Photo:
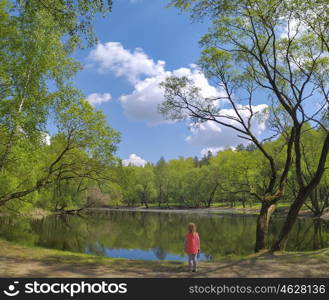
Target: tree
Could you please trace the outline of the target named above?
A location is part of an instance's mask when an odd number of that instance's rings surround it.
[[[318,148],[318,144],[323,140],[323,134],[321,131],[312,129],[310,126],[305,127],[304,132],[301,138],[301,151],[303,155],[302,164],[303,175],[307,181],[313,176],[316,170],[316,165],[314,165],[314,157],[319,157],[321,149]],[[321,216],[326,208],[328,207],[328,199],[329,195],[328,186],[328,167],[326,171],[323,175],[319,184],[312,192],[309,196],[308,201],[305,202],[305,206],[306,206],[312,211],[315,216]],[[298,189],[296,188],[298,185],[296,176],[291,176],[291,179],[289,183],[289,187],[292,197],[296,197]],[[328,165],[329,161],[327,160],[326,167]]]
[[[260,173],[260,168],[257,168],[258,163],[257,159],[259,155],[254,155],[246,151],[234,151],[230,149],[219,153],[211,160],[210,167],[214,170],[212,174],[212,181],[216,180],[218,186],[216,189],[214,197],[223,202],[230,203],[231,207],[235,206],[236,201],[241,201],[244,207],[247,201],[251,202],[253,198],[252,194],[258,192],[260,181],[262,177]]]
[[[157,190],[158,206],[159,204],[159,208],[163,202],[168,204],[168,168],[165,160],[162,156],[160,159],[154,167],[155,183]]]
[[[207,155],[204,155],[200,161],[199,160],[199,164],[200,166],[207,165],[208,165],[210,160],[212,156],[212,152],[208,150],[207,153]]]
[[[60,103],[57,108],[57,115],[58,133],[52,137],[50,145],[43,144],[38,146],[34,152],[38,164],[28,165],[31,169],[25,172],[33,172],[33,175],[28,182],[25,177],[21,178],[24,173],[20,168],[16,174],[11,171],[9,176],[16,179],[18,185],[14,186],[10,186],[8,191],[1,191],[0,198],[0,205],[4,205],[8,202],[14,199],[19,199],[43,188],[54,184],[59,192],[62,180],[67,183],[66,190],[68,190],[68,181],[76,185],[77,190],[81,191],[85,183],[91,181],[98,182],[109,179],[106,173],[107,168],[115,161],[114,153],[119,139],[119,134],[107,125],[105,117],[101,112],[95,111],[91,105],[84,100],[79,98],[74,101],[73,95],[67,95],[67,100]],[[27,150],[30,145],[27,141],[27,145],[23,144],[23,149],[18,151],[16,145],[14,148],[20,163],[24,158],[29,161],[32,153],[30,152],[23,156],[23,150]],[[7,172],[9,172],[11,167],[16,166],[17,160],[13,163],[9,163]],[[68,203],[62,203],[60,204],[56,202],[54,206],[63,205],[66,207]],[[54,201],[60,200],[57,196]]]
[[[106,1],[41,0],[23,0],[21,1],[1,1],[0,6],[0,136],[0,170],[2,175],[0,181],[0,206],[11,207],[14,199],[24,202],[28,196],[32,199],[41,188],[56,184],[59,192],[60,180],[71,181],[67,186],[69,191],[76,183],[79,190],[91,178],[99,180],[99,171],[104,165],[113,161],[113,155],[119,135],[106,124],[104,116],[86,103],[80,92],[71,87],[71,79],[81,66],[70,57],[77,46],[83,46],[83,41],[90,45],[96,41],[92,29],[92,20],[97,12],[104,13],[111,9],[111,1]],[[53,137],[50,146],[46,144],[47,134],[47,123],[51,120],[59,129]],[[79,130],[76,126],[81,126]]]
[[[246,146],[246,151],[253,151],[257,149],[258,148],[254,145],[256,144],[250,143]]]
[[[168,202],[178,204],[187,207],[191,207],[189,200],[188,195],[189,189],[188,191],[189,185],[187,181],[183,179],[190,179],[187,175],[194,167],[194,160],[191,158],[187,158],[185,159],[181,157],[178,159],[172,160],[167,163],[168,171]]]
[[[238,144],[236,147],[236,151],[240,151],[238,152],[246,150],[244,145],[241,143],[242,144]]]
[[[148,208],[148,203],[152,201],[155,198],[156,194],[154,176],[154,172],[153,167],[151,164],[147,164],[143,167],[136,167],[136,173],[137,183],[136,187],[137,195],[140,200],[140,203],[145,205],[146,208]]]
[[[226,95],[212,98],[203,98],[200,91],[188,77],[170,77],[161,85],[165,90],[165,101],[159,110],[170,119],[188,119],[197,122],[211,121],[233,129],[243,138],[253,143],[266,159],[270,172],[265,189],[255,195],[262,205],[258,219],[255,251],[267,248],[269,220],[276,207],[277,203],[284,196],[289,172],[293,170],[297,177],[298,190],[280,234],[272,248],[276,250],[284,248],[292,227],[303,204],[319,183],[324,173],[329,149],[329,131],[324,116],[328,114],[329,104],[328,95],[329,61],[328,11],[325,1],[320,1],[326,8],[323,13],[319,13],[319,2],[309,1],[305,5],[303,1],[257,0],[229,1],[221,0],[213,1],[173,0],[172,5],[191,12],[194,18],[209,17],[214,25],[201,40],[201,44],[204,48],[199,64],[207,76],[213,80]],[[307,123],[321,132],[323,137],[319,146],[321,150],[319,156],[314,157],[316,169],[312,176],[305,178],[302,166],[303,154],[301,150],[301,137]],[[266,149],[266,142],[280,135],[285,138],[285,156],[283,168],[278,168],[276,158]],[[274,134],[265,140],[260,140],[254,130],[253,124],[257,119],[268,116]],[[272,104],[263,109],[256,109],[257,93],[266,96]],[[234,114],[228,114],[225,109],[226,102]]]
[[[123,202],[128,206],[134,206],[137,200],[138,199],[136,194],[137,178],[136,167],[129,165],[125,167],[123,167],[121,161],[118,166],[118,177],[117,181],[121,188],[123,193]]]
[[[104,16],[107,12],[111,12],[112,8],[112,0],[13,0],[9,3],[12,9],[13,15],[17,15],[22,17],[31,16],[36,19],[43,15],[52,22],[53,25],[56,30],[60,31],[62,36],[65,38],[67,49],[73,51],[76,46],[83,46],[84,41],[89,46],[93,45],[97,40],[93,30],[93,24],[95,16],[98,12]]]

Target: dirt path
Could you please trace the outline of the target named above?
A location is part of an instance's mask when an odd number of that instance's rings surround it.
[[[25,247],[13,244],[0,240],[0,277],[108,277],[106,278],[120,277],[215,277],[329,277],[329,249],[320,250],[315,252],[301,253],[278,254],[274,255],[267,253],[250,256],[244,259],[236,260],[229,260],[218,262],[203,262],[199,264],[199,268],[197,273],[192,273],[186,272],[186,264],[181,262],[165,261],[137,261],[122,259],[112,259],[89,255],[46,249]]]
[[[36,260],[7,258],[1,257],[0,262],[1,268],[0,277],[104,277],[109,278],[126,277],[150,277],[154,278],[159,277],[231,277],[266,277],[329,277],[328,263],[320,263],[315,260],[309,260],[306,264],[296,265],[296,263],[277,263],[275,259],[249,260],[239,262],[217,263],[207,264],[205,263],[201,264],[197,273],[187,273],[184,266],[170,268],[170,266],[163,267],[160,265],[150,268],[147,262],[128,264],[121,264],[115,267],[111,266],[93,264],[76,266],[76,264],[58,263],[49,263]]]

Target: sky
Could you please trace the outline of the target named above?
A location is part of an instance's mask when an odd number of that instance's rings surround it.
[[[209,150],[215,153],[219,150],[228,147],[234,147],[244,141],[237,137],[236,132],[211,122],[207,122],[195,128],[191,124],[166,120],[157,110],[159,104],[164,100],[163,92],[158,85],[169,75],[187,76],[194,81],[195,85],[201,88],[204,97],[212,97],[220,95],[221,91],[210,83],[201,71],[195,65],[200,55],[201,50],[197,41],[208,31],[209,23],[193,23],[187,14],[183,14],[175,8],[167,8],[168,1],[154,0],[114,0],[113,11],[104,18],[97,16],[95,24],[95,32],[100,42],[93,47],[78,51],[74,57],[85,67],[75,77],[75,86],[85,94],[87,99],[95,108],[104,111],[110,126],[121,133],[121,141],[118,147],[117,155],[122,159],[125,164],[143,165],[147,162],[155,163],[162,157],[168,160],[180,157],[202,157]],[[260,133],[265,130],[264,123],[256,124],[255,130]],[[265,107],[260,103],[254,109],[261,109]]]

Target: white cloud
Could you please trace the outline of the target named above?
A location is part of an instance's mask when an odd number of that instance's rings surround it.
[[[201,89],[201,94],[205,97],[215,97],[221,94],[219,90],[210,85],[204,74],[199,71],[195,65],[190,65],[189,68],[181,68],[171,71],[165,70],[165,62],[160,60],[156,62],[145,54],[142,49],[138,48],[132,51],[125,49],[119,42],[110,42],[102,44],[98,44],[95,49],[90,52],[89,59],[93,61],[99,72],[112,71],[116,76],[127,78],[134,88],[130,94],[123,95],[119,98],[125,113],[130,119],[144,121],[149,125],[154,125],[162,123],[173,123],[164,118],[158,111],[158,106],[164,99],[164,91],[158,85],[169,76],[186,76],[193,80],[196,86]]]
[[[308,28],[302,20],[292,18],[288,21],[289,20],[285,20],[285,25],[278,30],[282,30],[280,37],[281,38],[288,38],[288,36],[291,40],[294,37],[299,37],[303,34],[306,33]]]
[[[214,122],[215,121],[207,121],[200,124],[194,125],[190,125],[190,129],[191,133],[185,140],[189,143],[193,145],[206,148],[216,149],[222,149],[229,146],[235,146],[241,143],[248,144],[248,141],[238,137],[239,133],[233,129]],[[252,131],[259,137],[266,129],[266,125],[267,115],[262,118],[254,118],[252,124]],[[221,109],[221,114],[229,116],[234,116],[236,115],[233,109]],[[262,105],[253,106],[253,112],[260,112],[264,110],[267,106],[266,104],[260,104]],[[249,111],[245,109],[241,106],[240,113],[246,120],[249,115]],[[238,124],[235,120],[226,120],[225,118],[225,123],[237,126]]]
[[[192,64],[191,63],[190,68],[180,68],[173,71],[171,75],[175,76],[180,77],[186,76],[187,77],[194,82],[194,85],[199,88],[200,88],[201,96],[205,98],[212,98],[222,96],[224,96],[224,91],[218,89],[210,85],[207,79],[203,73],[198,69],[196,65]]]
[[[123,165],[126,166],[130,165],[137,166],[141,166],[143,167],[148,162],[135,154],[131,154],[128,159],[124,159],[122,162]]]
[[[158,85],[170,76],[185,76],[194,82],[194,85],[200,88],[201,95],[208,98],[225,96],[224,92],[210,85],[204,74],[194,65],[169,71],[165,69],[165,62],[160,60],[156,62],[145,54],[142,49],[138,48],[132,51],[124,48],[119,42],[110,42],[102,44],[98,44],[96,48],[90,52],[89,58],[100,72],[112,71],[115,76],[126,78],[133,85],[133,90],[130,94],[120,95],[119,100],[127,117],[133,120],[143,121],[150,125],[155,125],[163,123],[174,123],[165,119],[158,111],[158,107],[164,100],[164,91]],[[214,151],[230,146],[234,146],[245,141],[237,136],[237,132],[232,129],[225,127],[211,121],[207,121],[198,127],[191,125],[191,135],[186,138],[187,142],[200,147],[214,149]],[[254,131],[259,136],[266,128],[265,121],[258,122],[254,119],[253,126]],[[221,112],[233,117],[234,111],[231,109],[225,109]],[[266,104],[254,106],[254,112],[266,108]],[[241,107],[241,114],[247,118],[248,112]],[[134,154],[133,160],[139,157]],[[231,122],[235,121],[225,120]]]
[[[112,97],[110,93],[98,94],[100,93],[93,93],[88,96],[87,96],[86,100],[92,105],[99,105],[105,102],[111,101]]]
[[[42,142],[49,146],[51,143],[51,136],[46,132],[42,132]]]
[[[165,119],[158,111],[158,107],[164,100],[164,91],[158,85],[165,80],[169,76],[186,76],[193,80],[196,86],[200,88],[203,96],[206,97],[214,97],[219,96],[220,92],[215,88],[209,84],[203,73],[200,73],[197,69],[183,68],[173,70],[172,72],[168,71],[159,72],[156,76],[150,77],[138,82],[134,85],[134,89],[132,93],[127,95],[122,95],[119,99],[127,116],[131,119],[136,120],[146,121],[148,125],[154,125],[162,123],[172,123],[172,121],[165,120]]]
[[[145,121],[149,125],[154,125],[162,123],[168,123],[169,121],[164,119],[164,118],[158,111],[158,106],[163,100],[163,91],[159,88],[159,84],[165,79],[165,75],[159,75],[159,76],[148,78],[144,80],[139,82],[135,85],[132,93],[127,95],[122,95],[119,99],[127,117],[133,120],[138,120]]]
[[[97,44],[96,48],[90,52],[89,59],[94,62],[95,66],[99,72],[112,71],[117,77],[122,76],[126,77],[133,85],[144,76],[154,76],[164,71],[164,61],[159,60],[155,62],[146,55],[141,48],[137,48],[132,52],[123,48],[121,44],[117,42],[110,42],[103,44],[101,43]]]
[[[200,152],[200,153],[202,157],[207,156],[209,151],[211,152],[214,157],[218,152],[225,150],[224,149],[226,148],[222,147],[206,147],[208,148],[203,148]]]

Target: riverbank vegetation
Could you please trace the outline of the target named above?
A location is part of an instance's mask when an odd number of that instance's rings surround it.
[[[214,155],[210,152],[203,158],[182,158],[166,161],[162,158],[155,164],[149,163],[144,166],[123,166],[121,161],[117,161],[116,165],[109,165],[103,166],[102,173],[104,177],[93,180],[87,178],[73,179],[55,182],[32,194],[12,201],[2,208],[6,210],[19,212],[25,209],[40,208],[50,211],[68,212],[90,207],[131,207],[190,208],[199,208],[220,207],[261,209],[260,202],[253,194],[263,190],[269,170],[258,150],[250,146],[245,147],[241,144],[235,149],[228,149],[221,151]],[[329,206],[329,172],[325,172],[320,183],[307,199],[303,208],[311,211],[314,216],[319,216],[326,211]],[[303,136],[303,144],[305,156],[303,161],[306,170],[310,170],[306,167],[318,150],[317,145],[321,136],[316,130],[309,130]],[[296,179],[292,174],[287,181],[287,188],[279,207],[289,208],[296,194]],[[280,157],[284,157],[282,149],[283,142],[279,139],[275,141],[266,143],[266,148],[277,157],[278,164],[282,166],[283,162]],[[50,148],[50,144],[43,147]]]

